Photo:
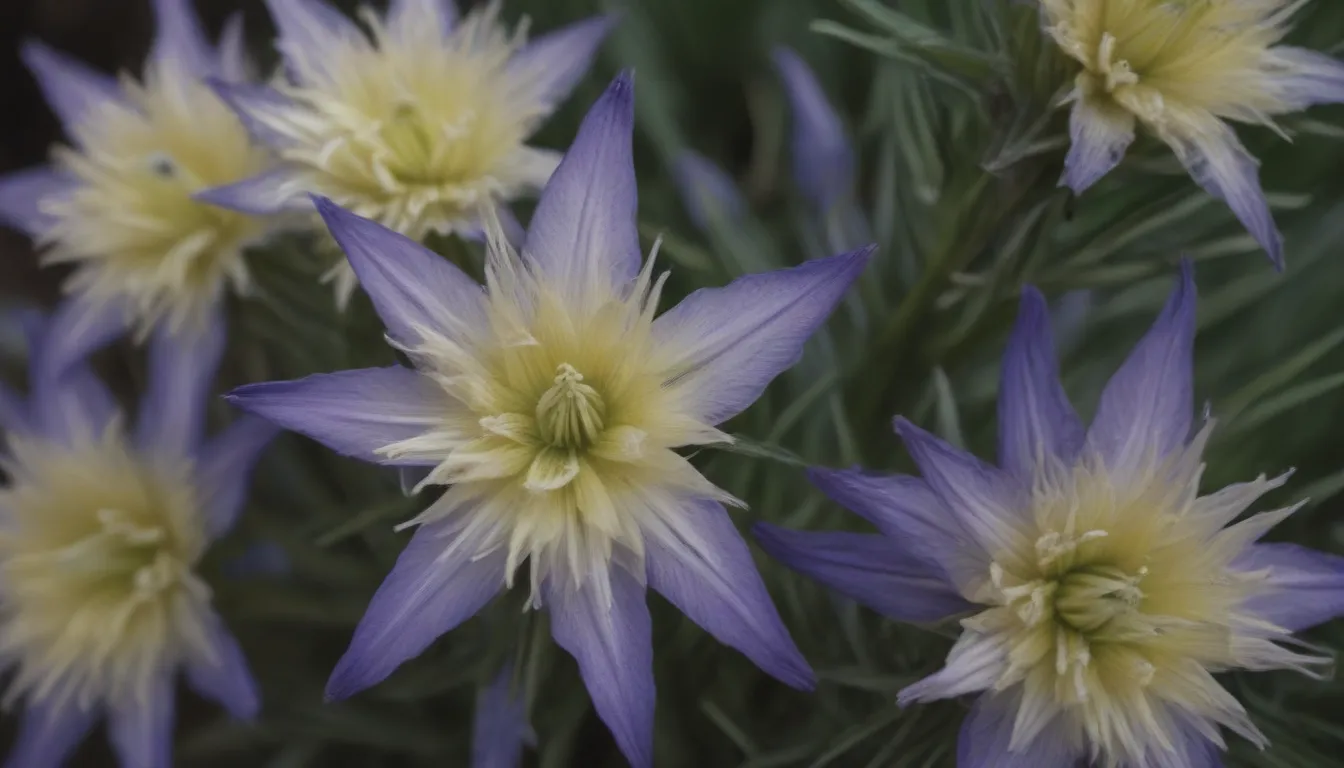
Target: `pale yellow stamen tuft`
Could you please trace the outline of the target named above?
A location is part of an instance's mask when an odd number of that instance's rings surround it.
[[[54,160],[80,182],[69,198],[46,202],[43,210],[57,221],[42,238],[48,262],[71,262],[77,267],[66,288],[103,300],[126,301],[141,332],[162,320],[179,327],[198,323],[227,287],[242,293],[250,284],[243,250],[265,234],[265,224],[255,217],[194,201],[192,195],[208,188],[232,183],[263,172],[269,165],[268,153],[253,144],[242,124],[205,84],[172,67],[151,64],[142,83],[124,79],[125,104],[106,103],[73,130],[81,148],[57,148]]]
[[[603,432],[606,407],[601,395],[592,387],[583,383],[583,376],[573,366],[563,362],[559,367],[552,387],[545,392],[537,402],[536,414],[541,440],[557,448],[572,450],[582,450],[592,445]]]
[[[101,440],[85,440],[74,448],[12,438],[11,486],[0,490],[0,501],[11,517],[0,539],[0,654],[17,665],[7,696],[76,702],[84,707],[145,697],[156,672],[190,655],[207,658],[212,654],[204,625],[209,616],[210,590],[193,570],[207,543],[188,466],[175,459],[145,460],[131,452],[115,429]]]

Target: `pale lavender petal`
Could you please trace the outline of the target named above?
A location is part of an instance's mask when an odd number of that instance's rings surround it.
[[[204,433],[206,412],[215,376],[225,349],[227,336],[223,307],[216,304],[201,331],[182,330],[174,331],[162,324],[155,332],[148,351],[149,380],[147,389],[141,401],[136,439],[143,450],[174,457],[195,453]]]
[[[45,380],[53,380],[71,367],[125,334],[129,327],[127,312],[119,302],[94,300],[81,297],[74,297],[62,301],[46,325],[44,338],[31,365],[35,383]]]
[[[94,110],[106,103],[122,101],[123,95],[115,78],[91,68],[84,64],[37,41],[28,41],[21,46],[21,57],[36,79],[46,100],[63,124],[68,136]]]
[[[907,556],[885,536],[870,534],[795,531],[758,522],[752,530],[763,549],[785,565],[888,617],[907,622],[936,622],[970,610],[973,606],[961,597],[940,571]]]
[[[1088,443],[1100,453],[1114,477],[1129,477],[1150,461],[1159,460],[1184,445],[1190,436],[1193,413],[1193,388],[1192,379],[1196,294],[1191,262],[1183,259],[1177,284],[1161,314],[1103,390],[1095,417],[1087,436]]]
[[[707,230],[716,222],[731,223],[741,218],[748,207],[735,182],[717,165],[698,153],[687,150],[679,154],[673,166],[673,177],[693,224],[701,230]]]
[[[191,5],[192,0],[153,0],[157,26],[157,35],[150,55],[152,59],[165,65],[183,69],[199,77],[217,74],[217,61],[215,53],[208,41],[199,19]]]
[[[458,20],[459,11],[454,0],[390,0],[385,22],[388,30],[400,40],[412,39],[421,29],[436,29],[441,36],[447,37]]]
[[[1023,483],[1030,483],[1043,469],[1057,462],[1069,468],[1083,443],[1085,431],[1060,383],[1059,368],[1055,353],[1048,306],[1043,295],[1032,286],[1023,288],[1017,323],[1010,337],[1003,361],[998,405],[999,463],[1004,469],[1017,475]]]
[[[473,723],[471,768],[518,768],[522,763],[524,747],[531,739],[525,703],[511,688],[512,668],[507,666],[489,685],[481,690],[477,697]]]
[[[1071,145],[1065,160],[1060,186],[1067,186],[1076,194],[1080,194],[1117,166],[1134,140],[1136,119],[1132,113],[1109,103],[1080,96],[1074,102],[1070,116]]]
[[[832,470],[813,468],[808,470],[808,478],[832,500],[870,521],[888,538],[893,553],[904,552],[906,557],[923,563],[935,572],[942,574],[964,594],[968,594],[974,585],[982,581],[987,572],[991,558],[981,543],[970,537],[952,512],[922,479],[908,476],[871,474],[856,470]]]
[[[1254,544],[1235,563],[1236,570],[1245,571],[1269,570],[1265,592],[1251,599],[1246,607],[1258,616],[1286,629],[1299,631],[1344,615],[1344,558],[1297,545],[1285,543]]]
[[[813,72],[794,51],[781,47],[774,50],[772,57],[785,86],[785,93],[792,109],[793,123],[792,157],[795,180],[801,192],[822,212],[829,211],[838,200],[851,191],[854,183],[854,155],[843,126],[838,115],[827,99]]]
[[[1339,103],[1344,102],[1344,63],[1318,51],[1288,46],[1277,46],[1268,51],[1271,62],[1278,65],[1277,71],[1270,78],[1279,91],[1279,95],[1287,104],[1287,111],[1298,111],[1313,105]]]
[[[283,56],[292,76],[307,79],[321,72],[323,61],[334,48],[365,39],[364,35],[355,23],[338,10],[320,0],[266,0],[266,4],[277,29],[278,35],[276,46]]]
[[[981,694],[964,721],[958,739],[957,768],[1076,768],[1076,764],[1085,756],[1084,751],[1059,735],[1058,731],[1047,728],[1028,744],[1014,752],[1009,751],[1014,723],[1021,696],[1014,692]]]
[[[242,11],[231,13],[223,25],[216,53],[218,60],[218,71],[221,79],[228,82],[240,82],[250,79],[253,72],[248,54],[244,16]]]
[[[1031,545],[1025,541],[1022,525],[1027,506],[1024,486],[1012,476],[947,443],[919,428],[904,418],[897,417],[896,429],[929,486],[952,512],[964,531],[986,551],[1018,551]]]
[[[0,176],[0,223],[10,226],[34,238],[42,236],[56,223],[56,219],[42,210],[50,202],[66,196],[77,187],[77,181],[65,173],[49,167],[38,167],[14,172]]]
[[[636,278],[642,262],[636,222],[637,196],[632,154],[633,112],[633,81],[628,71],[617,77],[585,117],[574,141],[542,193],[527,234],[524,254],[568,295],[579,300],[601,286],[621,286]]]
[[[175,677],[167,672],[160,672],[151,683],[148,694],[143,700],[135,696],[112,704],[109,714],[109,732],[110,740],[122,766],[138,768],[172,768],[172,753],[175,707]]]
[[[54,439],[67,439],[79,436],[99,435],[116,413],[116,403],[111,394],[84,361],[88,355],[110,343],[126,329],[125,316],[118,305],[103,303],[97,304],[75,298],[64,301],[49,319],[34,317],[27,325],[30,349],[34,351],[29,364],[30,388],[30,427]]]
[[[1284,266],[1283,241],[1274,221],[1259,180],[1259,163],[1243,146],[1233,129],[1218,119],[1210,117],[1203,130],[1191,137],[1169,137],[1169,142],[1179,158],[1196,182],[1212,195],[1226,202],[1238,219],[1265,251],[1276,268],[1281,270]]]
[[[591,581],[579,590],[563,579],[550,579],[543,585],[554,640],[574,657],[598,715],[609,728],[622,752],[634,768],[652,768],[653,727],[656,692],[653,676],[651,623],[644,587],[636,578],[618,566],[610,569],[611,603],[607,605]]]
[[[105,385],[88,366],[81,363],[68,367],[59,377],[46,380],[41,386],[31,391],[28,427],[50,439],[69,442],[79,438],[95,437],[102,434],[119,412],[115,399]]]
[[[214,205],[254,215],[265,216],[284,212],[311,209],[312,204],[301,178],[293,167],[282,165],[265,172],[231,184],[206,189],[193,194],[194,199]]]
[[[83,709],[72,703],[58,710],[36,703],[29,703],[21,723],[17,739],[5,759],[4,768],[30,768],[62,765],[91,729],[97,716],[96,711]]]
[[[616,17],[608,15],[599,15],[577,22],[532,40],[510,60],[507,66],[507,75],[519,89],[548,108],[553,108],[566,98],[589,69],[597,50],[615,25]]]
[[[794,268],[742,277],[722,288],[700,288],[654,322],[653,332],[656,346],[668,355],[667,385],[678,390],[696,416],[710,424],[718,424],[739,413],[756,400],[773,379],[800,359],[804,344],[821,325],[868,262],[873,246],[842,255],[812,260]]]
[[[433,380],[409,368],[392,366],[384,368],[351,370],[328,374],[315,374],[298,380],[261,383],[243,386],[226,395],[226,399],[239,408],[262,417],[282,427],[305,435],[344,455],[379,464],[419,464],[419,461],[392,461],[375,452],[382,447],[424,434],[440,424],[447,406],[446,395]]]
[[[18,432],[25,431],[28,427],[27,404],[24,397],[4,383],[0,381],[0,432]]]
[[[270,126],[274,123],[283,124],[297,108],[295,102],[271,87],[246,83],[232,82],[213,78],[207,80],[207,84],[224,103],[229,106],[253,138],[257,141],[279,151],[294,144],[294,138]]]
[[[260,694],[256,681],[252,675],[242,650],[237,641],[220,620],[218,616],[210,616],[207,639],[210,645],[211,658],[196,658],[187,662],[185,669],[188,682],[199,694],[220,703],[235,719],[250,720],[256,716],[260,707]]]
[[[507,547],[500,547],[478,557],[476,543],[455,540],[460,531],[433,524],[420,527],[376,592],[349,645],[326,685],[327,700],[340,700],[382,681],[404,662],[419,655],[439,637],[473,616],[504,587]]]
[[[1172,723],[1168,731],[1175,750],[1169,751],[1155,744],[1149,750],[1145,767],[1158,768],[1222,768],[1221,750],[1218,745],[1212,742],[1192,722],[1190,716],[1177,711],[1168,711],[1162,719]]]
[[[809,690],[815,686],[815,676],[788,633],[756,569],[749,550],[723,506],[713,501],[687,501],[680,510],[681,525],[645,537],[648,585],[659,592],[681,611],[723,643],[742,652],[766,673],[795,688]]]
[[[483,288],[449,261],[402,235],[343,209],[325,198],[315,198],[317,207],[331,233],[344,252],[392,337],[406,344],[413,344],[421,338],[416,325],[455,339],[464,327],[480,327],[488,322]]]
[[[207,533],[212,539],[222,535],[232,528],[248,494],[252,470],[264,450],[279,432],[279,428],[271,422],[257,416],[244,415],[219,434],[206,442],[197,458],[197,481],[204,499]]]

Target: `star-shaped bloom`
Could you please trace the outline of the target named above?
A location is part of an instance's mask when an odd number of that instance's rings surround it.
[[[309,193],[315,193],[419,241],[429,232],[478,231],[480,208],[537,191],[553,173],[560,154],[525,143],[582,77],[613,23],[610,17],[593,17],[526,43],[523,27],[509,33],[498,19],[500,2],[486,3],[459,20],[453,0],[393,0],[384,18],[368,11],[363,17],[372,34],[367,36],[355,23],[319,0],[267,0],[278,30],[286,77],[269,88],[221,85],[220,91],[259,137],[284,160],[277,169],[205,195],[206,199],[244,211],[261,213],[310,208]],[[331,274],[342,303],[354,288],[355,278],[342,258]]]
[[[1282,242],[1259,182],[1257,160],[1245,149],[1227,120],[1273,125],[1272,117],[1320,104],[1344,102],[1344,64],[1317,52],[1278,44],[1288,30],[1290,17],[1305,4],[1299,0],[1039,0],[1045,28],[1065,54],[1082,65],[1069,98],[1071,145],[1061,182],[1080,194],[1116,166],[1132,143],[1138,123],[1169,145],[1197,183],[1225,202],[1280,269],[1283,264]]]
[[[989,465],[900,419],[896,425],[923,478],[815,469],[810,477],[828,496],[877,525],[881,535],[795,532],[761,525],[757,532],[765,548],[788,565],[891,617],[919,623],[960,616],[962,631],[943,669],[899,693],[902,704],[975,694],[979,697],[960,733],[958,768],[1074,768],[1082,762],[1105,768],[1212,768],[1219,765],[1220,725],[1262,746],[1267,742],[1239,703],[1212,675],[1227,670],[1293,669],[1309,673],[1326,659],[1302,653],[1291,633],[1344,613],[1344,559],[1292,545],[1256,542],[1296,507],[1237,518],[1263,494],[1282,485],[1287,477],[1259,478],[1200,497],[1201,456],[1213,422],[1193,433],[1192,353],[1196,294],[1188,262],[1163,313],[1104,389],[1095,419],[1085,430],[1060,386],[1045,301],[1034,289],[1027,288],[1003,364],[999,408],[999,467]]]
[[[653,278],[653,258],[641,265],[632,156],[633,96],[630,76],[622,75],[596,103],[541,197],[519,257],[495,226],[490,231],[485,288],[415,242],[321,200],[318,206],[386,325],[389,338],[414,364],[248,386],[235,391],[232,402],[351,456],[391,466],[429,468],[424,484],[448,486],[440,498],[410,523],[418,530],[377,594],[328,685],[328,695],[339,699],[375,683],[476,612],[529,566],[532,606],[548,609],[554,639],[576,658],[596,708],[633,765],[650,766],[654,696],[647,586],[651,586],[723,642],[740,650],[768,673],[798,688],[810,687],[813,675],[786,632],[724,504],[735,500],[704,478],[677,449],[731,441],[717,426],[751,404],[774,377],[791,365],[867,262],[870,249],[740,279],[721,289],[702,289],[655,319],[663,277]]]
[[[248,73],[240,16],[227,25],[217,48],[208,43],[187,0],[154,0],[159,31],[140,82],[125,76],[118,82],[34,41],[23,46],[23,56],[72,143],[52,150],[53,165],[0,176],[0,220],[31,235],[45,250],[45,262],[74,264],[75,269],[65,288],[91,302],[118,303],[125,308],[143,334],[161,320],[178,329],[200,330],[226,288],[242,292],[250,285],[243,250],[266,236],[270,221],[196,201],[194,193],[261,173],[271,164],[267,150],[252,141],[243,125],[205,82],[206,77],[241,83]]]
[[[195,691],[222,704],[235,717],[250,718],[258,711],[258,693],[239,646],[211,606],[211,590],[194,569],[211,542],[231,527],[243,503],[253,463],[277,430],[266,421],[247,415],[213,438],[204,439],[205,411],[224,338],[221,319],[212,316],[202,334],[188,338],[159,330],[149,345],[150,380],[133,433],[128,435],[111,396],[81,358],[122,332],[119,315],[69,302],[48,323],[39,317],[30,322],[31,371],[27,397],[0,387],[0,427],[7,437],[0,459],[7,480],[0,488],[0,665],[8,671],[6,701],[22,701],[26,714],[5,764],[8,768],[59,767],[101,716],[108,719],[110,740],[123,768],[170,767],[177,678],[182,671]]]

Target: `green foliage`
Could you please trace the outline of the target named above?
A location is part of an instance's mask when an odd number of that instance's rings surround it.
[[[1033,3],[1008,0],[658,0],[509,0],[507,15],[531,15],[536,31],[619,6],[624,18],[593,72],[541,134],[540,143],[562,149],[605,81],[620,67],[636,68],[641,231],[674,270],[665,301],[748,272],[784,267],[838,248],[804,223],[810,215],[789,179],[787,110],[768,58],[773,45],[792,45],[810,62],[851,130],[860,160],[860,198],[880,250],[852,296],[800,364],[727,429],[740,439],[694,458],[713,481],[750,503],[737,519],[819,529],[862,528],[858,519],[822,499],[803,479],[804,464],[910,469],[889,424],[898,412],[985,456],[993,455],[998,360],[1022,284],[1039,285],[1053,301],[1074,290],[1078,311],[1059,330],[1066,386],[1086,416],[1106,378],[1157,312],[1182,254],[1196,258],[1201,299],[1196,391],[1221,421],[1207,462],[1210,486],[1298,467],[1281,500],[1313,495],[1313,503],[1276,536],[1340,552],[1344,534],[1335,522],[1344,490],[1344,316],[1339,307],[1344,229],[1344,112],[1324,107],[1282,121],[1292,144],[1258,127],[1241,133],[1258,156],[1287,241],[1288,270],[1277,275],[1225,207],[1195,187],[1162,145],[1141,141],[1122,166],[1078,200],[1056,187],[1067,137],[1065,114],[1053,106],[1068,80],[1068,68],[1040,31]],[[345,703],[324,704],[321,689],[367,602],[407,539],[393,528],[427,504],[430,491],[409,499],[391,472],[340,458],[300,437],[286,436],[267,454],[240,530],[215,552],[217,601],[263,681],[266,709],[254,727],[229,722],[212,708],[187,709],[180,737],[180,765],[281,768],[465,765],[474,692],[512,660],[540,745],[529,761],[544,768],[624,764],[590,706],[571,659],[551,644],[543,615],[522,612],[519,594],[503,599],[373,689]],[[787,624],[821,679],[814,695],[787,690],[653,596],[658,703],[656,765],[685,766],[915,768],[953,765],[963,702],[896,708],[896,690],[941,666],[956,628],[896,626],[761,557],[759,566]],[[343,315],[316,279],[326,267],[309,242],[297,238],[253,255],[259,294],[236,305],[226,385],[392,362],[376,318],[361,295]],[[1265,753],[1235,743],[1228,764],[1258,768],[1336,765],[1344,740],[1344,685],[1276,673],[1238,676],[1227,681],[1275,744]],[[670,162],[686,147],[705,153],[730,170],[753,205],[748,220],[693,229],[670,179]],[[1305,10],[1294,41],[1324,50],[1344,37],[1344,5],[1320,0]],[[227,575],[231,560],[257,541],[280,544],[291,562],[287,574]],[[455,241],[434,244],[460,264],[481,258],[476,247]],[[1339,623],[1308,634],[1327,649],[1344,647]]]

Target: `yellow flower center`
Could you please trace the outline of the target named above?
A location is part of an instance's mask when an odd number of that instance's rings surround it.
[[[143,84],[125,80],[126,104],[107,104],[74,129],[81,148],[56,148],[55,161],[81,182],[69,198],[48,204],[48,211],[58,221],[43,239],[52,246],[46,258],[54,262],[72,262],[78,265],[70,287],[103,298],[129,298],[141,330],[164,318],[177,326],[198,319],[228,285],[240,291],[248,286],[248,273],[242,258],[243,248],[263,235],[264,225],[256,218],[195,201],[192,195],[207,188],[232,183],[264,171],[269,162],[266,152],[253,145],[243,125],[204,83],[166,67],[150,66]]]
[[[497,19],[498,8],[495,4],[466,16],[446,41],[436,34],[402,39],[389,33],[376,13],[363,13],[373,40],[360,39],[333,50],[320,61],[300,68],[302,83],[277,86],[298,106],[258,117],[289,140],[279,155],[298,169],[307,188],[322,193],[351,210],[419,240],[430,231],[446,232],[474,215],[477,205],[529,191],[550,175],[554,161],[545,161],[541,169],[523,144],[547,111],[546,106],[523,99],[506,75],[507,63],[524,38],[506,31]]]
[[[536,417],[541,440],[557,448],[572,450],[582,450],[592,445],[603,432],[606,407],[602,397],[597,390],[583,382],[583,375],[566,362],[559,366],[552,387],[541,396],[536,407]]]
[[[143,694],[155,670],[204,642],[202,624],[209,612],[210,590],[192,570],[207,544],[187,466],[146,462],[129,452],[116,434],[100,443],[74,448],[11,440],[16,461],[11,485],[0,491],[0,503],[12,514],[11,523],[0,537],[0,655],[17,660],[18,670],[11,683],[11,695],[26,693],[39,698],[76,699],[85,705]]]
[[[1143,596],[1138,584],[1146,572],[1143,568],[1134,576],[1115,566],[1094,566],[1074,570],[1061,579],[1055,601],[1055,613],[1062,623],[1081,633],[1089,633],[1101,630],[1113,621],[1136,610]]]

